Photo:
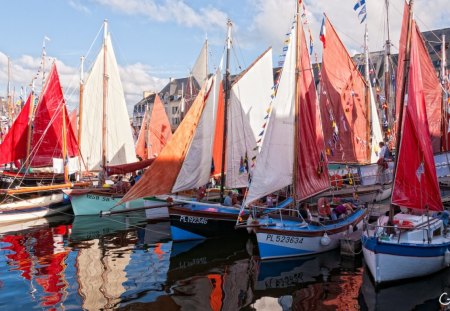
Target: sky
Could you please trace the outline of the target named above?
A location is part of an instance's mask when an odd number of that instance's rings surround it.
[[[207,37],[209,45],[209,64],[211,72],[217,65],[224,52],[226,35],[226,22],[229,17],[233,24],[232,34],[233,48],[231,56],[231,73],[237,73],[249,66],[257,57],[269,47],[273,48],[275,67],[281,53],[285,38],[293,20],[296,0],[219,0],[215,1],[197,0],[42,0],[3,1],[0,22],[0,96],[5,96],[7,92],[8,68],[8,56],[10,60],[11,92],[18,98],[21,87],[28,88],[32,79],[40,73],[42,48],[44,40],[46,48],[45,70],[49,71],[49,64],[55,60],[69,109],[75,109],[78,104],[80,57],[86,56],[85,71],[89,70],[100,48],[102,23],[107,19],[119,67],[129,113],[134,105],[142,98],[144,91],[159,91],[172,78],[187,77]],[[364,24],[360,24],[357,13],[352,9],[357,0],[305,0],[308,24],[313,35],[314,49],[320,60],[321,44],[319,37],[321,20],[325,11],[351,55],[363,51]],[[415,17],[422,32],[450,27],[450,6],[447,0],[415,0]],[[369,32],[369,46],[371,51],[382,50],[387,36],[385,0],[367,0],[367,20]],[[397,52],[403,6],[403,0],[389,0],[390,35],[393,45],[393,53]],[[40,89],[42,78],[40,74],[36,80],[36,87]]]

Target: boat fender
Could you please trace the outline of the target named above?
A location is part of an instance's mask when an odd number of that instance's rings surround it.
[[[249,215],[249,217],[247,219],[247,224],[248,226],[252,224],[253,224],[253,219],[251,215]],[[250,227],[247,227],[247,230],[250,235],[253,231],[254,233],[254,229]]]
[[[450,251],[447,249],[444,255],[445,264],[448,266],[450,266]]]
[[[340,188],[342,188],[343,184],[343,180],[342,176],[341,176],[337,174],[330,176],[330,181],[332,186],[339,189]]]
[[[323,237],[321,238],[320,243],[323,246],[327,246],[331,243],[331,239],[328,237],[327,233],[324,233]]]

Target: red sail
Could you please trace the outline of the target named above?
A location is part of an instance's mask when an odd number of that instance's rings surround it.
[[[330,187],[326,159],[324,152],[325,148],[318,106],[318,102],[312,68],[310,61],[308,49],[303,28],[298,26],[299,49],[297,55],[297,63],[299,75],[297,82],[298,121],[297,132],[298,141],[296,178],[296,194],[298,200],[302,200],[314,195]]]
[[[75,109],[71,111],[69,115],[69,118],[72,129],[76,134],[78,131],[78,113],[77,109]]]
[[[21,159],[25,159],[26,155],[27,140],[28,126],[28,121],[29,117],[31,96],[29,96],[27,101],[10,129],[7,133],[4,140],[0,146],[0,164],[10,163]]]
[[[402,135],[397,163],[397,169],[394,184],[394,188],[392,196],[392,203],[401,206],[417,209],[439,211],[443,209],[441,200],[440,191],[437,179],[429,128],[424,93],[424,87],[420,57],[422,56],[420,52],[420,36],[416,31],[412,31],[411,38],[411,49],[408,94],[408,101],[404,111],[404,117]]]
[[[78,147],[75,134],[70,123],[55,63],[51,69],[45,86],[36,109],[34,117],[32,141],[31,160],[31,165],[36,167],[41,166],[50,166],[54,164],[52,158],[62,158],[62,150],[63,146],[62,137],[62,131],[63,123],[62,116],[64,111],[66,128],[67,146],[67,153],[69,157],[78,155]]]
[[[339,163],[368,163],[370,156],[369,141],[369,123],[368,106],[365,99],[366,95],[365,82],[331,24],[327,18],[325,18],[326,38],[326,47],[323,48],[323,58],[321,76],[321,81],[320,104],[326,151],[330,162]]]
[[[441,108],[442,102],[442,93],[441,86],[430,57],[424,41],[421,35],[420,31],[417,26],[412,29],[412,32],[416,32],[418,48],[420,57],[420,68],[423,80],[423,90],[424,94],[432,146],[435,153],[441,151],[441,133],[442,129],[441,124],[442,112]],[[398,116],[401,98],[401,91],[400,93],[404,75],[404,66],[403,66],[405,58],[409,15],[409,6],[405,1],[402,26],[400,41],[396,82],[396,115],[398,121]],[[395,128],[396,130],[398,122],[396,123]]]
[[[152,110],[149,123],[149,140],[150,144],[148,147],[148,159],[156,158],[172,136],[171,128],[167,114],[160,98],[158,94],[155,94],[155,99]]]

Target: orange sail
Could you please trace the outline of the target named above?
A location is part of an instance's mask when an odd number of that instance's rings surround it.
[[[159,96],[156,93],[155,99],[152,110],[149,123],[149,134],[148,159],[156,158],[172,136],[171,128],[168,117],[166,113],[165,109]]]
[[[148,148],[147,143],[148,137],[148,133],[149,113],[150,115],[149,109],[146,109],[141,126],[141,127],[138,138],[136,143],[135,150],[137,156],[144,160],[148,159]]]
[[[199,93],[195,101],[176,131],[173,136],[150,167],[147,169],[139,182],[135,184],[122,200],[124,202],[152,195],[158,195],[171,193],[179,172],[181,168],[189,148],[204,108],[206,100],[205,91],[205,85]]]
[[[323,49],[323,58],[321,76],[320,104],[326,151],[330,162],[339,163],[366,163],[370,160],[369,137],[369,123],[368,106],[365,99],[366,95],[365,82],[327,17],[325,19],[323,34],[326,44]]]
[[[398,154],[397,165],[392,196],[392,203],[401,206],[417,209],[439,211],[443,208],[433,155],[425,101],[424,82],[422,74],[423,71],[421,57],[423,57],[420,46],[421,42],[420,34],[416,31],[412,31],[411,36],[411,49],[408,94],[408,102],[404,109],[402,136]],[[412,26],[415,27],[415,21]]]
[[[223,143],[224,123],[224,109],[225,105],[224,98],[223,84],[220,82],[219,98],[217,111],[215,133],[214,139],[213,154],[213,164],[212,175],[217,175],[221,174],[222,164]],[[226,158],[225,161],[226,164]]]
[[[303,200],[329,188],[330,187],[326,159],[324,152],[324,141],[318,106],[318,102],[310,58],[305,36],[301,23],[297,28],[298,38],[297,67],[299,72],[296,89],[297,89],[296,101],[298,106],[297,123],[297,142],[298,140],[296,155],[297,159],[296,164],[296,187],[295,192],[298,200]]]

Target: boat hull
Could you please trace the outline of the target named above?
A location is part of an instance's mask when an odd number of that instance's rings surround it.
[[[361,232],[364,217],[366,214],[366,210],[360,210],[341,222],[333,225],[326,225],[321,229],[311,229],[309,225],[303,229],[297,226],[297,229],[290,230],[282,225],[278,226],[275,221],[276,227],[260,227],[255,229],[261,259],[284,258],[299,256],[310,255],[329,251],[339,247],[340,239],[355,231]],[[326,232],[329,240],[325,241],[323,239]],[[298,221],[299,225],[302,222]]]
[[[0,223],[6,223],[19,222],[31,220],[45,217],[61,213],[70,209],[70,200],[62,193],[56,193],[48,195],[41,196],[24,200],[19,202],[0,204]]]
[[[246,230],[236,230],[235,227],[239,212],[239,209],[233,208],[223,207],[217,204],[212,204],[208,208],[208,204],[203,203],[199,204],[187,204],[181,207],[170,207],[169,212],[170,216],[172,240],[175,241],[200,240],[214,237],[225,236],[225,235],[246,233]]]
[[[118,205],[123,196],[111,194],[105,194],[98,192],[91,192],[82,190],[78,192],[71,190],[65,191],[70,197],[74,215],[76,216],[83,215],[98,215],[102,212],[109,211],[115,211],[135,208],[144,207],[144,199],[138,199],[134,200]]]
[[[404,243],[387,243],[380,241],[375,237],[362,236],[363,252],[365,261],[376,283],[378,284],[419,277],[431,274],[448,267],[445,261],[445,252],[450,246],[450,242],[430,246]]]

